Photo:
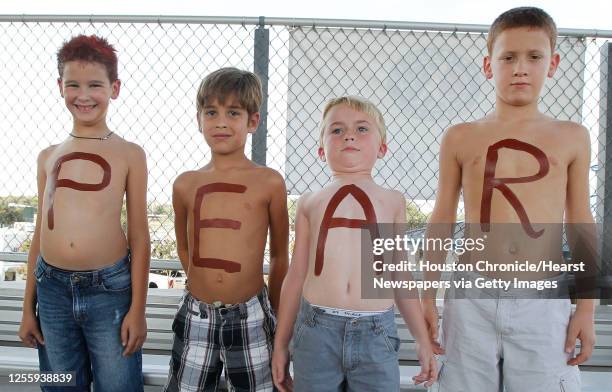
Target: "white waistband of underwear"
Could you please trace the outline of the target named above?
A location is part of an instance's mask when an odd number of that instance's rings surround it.
[[[312,305],[314,308],[319,309],[322,313],[327,314],[350,318],[364,317],[371,316],[376,316],[389,311],[391,307],[387,309],[378,311],[361,311],[342,309],[338,308],[328,307],[317,305]]]

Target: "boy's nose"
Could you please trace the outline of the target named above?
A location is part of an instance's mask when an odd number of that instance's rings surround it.
[[[527,74],[526,65],[524,60],[517,60],[514,66],[513,72],[513,76],[527,76]]]

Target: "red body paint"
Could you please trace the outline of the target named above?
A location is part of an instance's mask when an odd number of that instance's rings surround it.
[[[211,258],[201,258],[199,254],[200,244],[200,230],[203,228],[221,228],[226,229],[239,230],[242,222],[233,220],[220,218],[210,219],[200,219],[203,198],[207,194],[219,192],[238,193],[243,193],[248,189],[243,185],[224,183],[211,183],[198,188],[196,192],[193,210],[194,230],[194,240],[192,261],[194,266],[218,269],[222,269],[229,273],[241,272],[241,264],[235,262],[221,259]]]
[[[318,237],[315,261],[315,276],[319,276],[322,271],[324,263],[324,254],[326,241],[329,229],[342,227],[362,229],[361,228],[368,227],[372,238],[378,238],[380,237],[377,225],[377,220],[373,205],[365,192],[354,184],[342,186],[332,197],[326,209],[321,223]],[[358,219],[338,218],[334,218],[333,215],[342,200],[348,196],[350,194],[356,199],[363,209],[366,219],[364,220]]]
[[[546,176],[549,170],[549,162],[544,152],[538,148],[530,144],[514,139],[504,139],[490,146],[487,153],[486,160],[482,194],[480,218],[481,228],[484,232],[490,231],[490,224],[491,206],[493,191],[496,187],[501,192],[515,210],[527,235],[533,238],[538,238],[543,234],[544,230],[536,231],[532,227],[528,216],[520,201],[506,184],[515,183],[524,183],[536,181]],[[495,178],[495,171],[498,159],[498,150],[503,148],[508,148],[529,153],[538,161],[540,168],[536,174],[531,176],[512,178]]]
[[[51,185],[49,193],[49,206],[47,219],[49,231],[54,229],[54,215],[53,211],[54,195],[57,188],[61,187],[65,187],[81,191],[98,191],[104,189],[110,183],[111,175],[111,168],[108,162],[103,158],[96,154],[81,152],[73,152],[62,156],[56,161],[51,174]],[[72,160],[85,160],[90,161],[100,166],[103,171],[103,177],[100,183],[95,184],[81,183],[68,179],[58,179],[62,164]]]

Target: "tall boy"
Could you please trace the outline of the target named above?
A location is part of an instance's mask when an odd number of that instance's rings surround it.
[[[371,224],[387,223],[400,225],[405,222],[405,199],[401,193],[380,187],[372,179],[371,172],[376,160],[383,157],[387,151],[384,120],[379,110],[371,103],[359,97],[342,97],[331,100],[324,108],[321,126],[319,157],[328,163],[332,171],[333,181],[317,192],[302,195],[299,201],[296,216],[296,238],[292,262],[283,286],[277,333],[275,338],[273,368],[276,386],[283,391],[289,389],[292,381],[288,373],[288,345],[293,331],[293,356],[294,383],[296,391],[399,391],[399,370],[397,354],[400,344],[395,323],[393,299],[363,299],[360,291],[361,230],[356,230],[364,220]],[[416,378],[417,382],[427,381],[428,385],[435,379],[435,363],[418,299],[397,299],[397,306],[419,345],[418,355],[422,365],[422,371]]]
[[[572,122],[553,119],[538,111],[538,98],[545,79],[554,75],[560,59],[555,51],[556,27],[550,16],[539,8],[521,7],[504,12],[492,24],[488,37],[488,55],[484,60],[484,74],[495,83],[496,99],[495,110],[481,120],[454,126],[448,129],[441,142],[438,192],[428,231],[439,234],[445,230],[435,227],[455,222],[459,191],[463,191],[466,224],[473,228],[479,227],[488,238],[485,254],[489,264],[514,260],[536,262],[543,257],[552,257],[561,264],[561,231],[553,229],[565,223],[592,225],[593,221],[589,206],[588,172],[590,157],[589,135],[585,128]],[[569,299],[539,298],[515,299],[516,291],[486,290],[488,297],[445,300],[441,343],[445,352],[438,385],[440,391],[498,391],[504,387],[508,391],[579,391],[578,365],[588,359],[593,349],[593,300],[579,298],[575,312],[572,316]],[[435,289],[423,301],[431,338],[437,340],[437,312],[435,306]],[[541,271],[526,275],[530,278],[562,283],[558,272]],[[581,353],[573,359],[572,354],[577,337],[582,341]],[[505,278],[509,275],[488,272],[486,279]],[[426,253],[424,257],[442,263],[440,255]],[[545,254],[549,244],[556,244],[554,253]],[[440,274],[428,273],[429,278],[437,279]]]
[[[144,314],[150,246],[146,210],[147,169],[144,150],[113,133],[107,126],[106,117],[110,99],[116,99],[120,91],[115,50],[104,38],[80,35],[65,43],[58,52],[59,90],[73,119],[73,128],[66,140],[43,150],[38,157],[38,216],[28,259],[28,273],[21,326],[19,336],[26,345],[38,348],[41,372],[76,372],[76,388],[70,390],[88,390],[93,377],[95,391],[142,391],[141,347],[146,336],[146,323]],[[128,229],[127,238],[121,227],[121,211],[125,194],[127,202]]]
[[[174,182],[173,197],[178,255],[188,277],[188,288],[180,303],[173,327],[175,335],[166,391],[216,391],[223,368],[230,390],[251,391],[273,391],[271,368],[272,341],[276,322],[270,303],[275,309],[278,304],[281,284],[286,273],[288,261],[288,219],[284,179],[276,171],[253,163],[245,156],[244,149],[248,134],[255,132],[260,118],[259,112],[262,96],[260,80],[254,74],[233,68],[224,68],[210,74],[202,82],[197,93],[197,118],[200,129],[212,153],[211,161],[199,170],[182,173]],[[270,234],[270,269],[269,276],[270,298],[263,277],[263,258],[269,228]]]

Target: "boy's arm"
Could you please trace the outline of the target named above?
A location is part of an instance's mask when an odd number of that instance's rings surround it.
[[[140,147],[135,145],[130,147],[129,158],[129,163],[126,188],[126,196],[128,228],[127,238],[131,253],[131,267],[132,297],[130,309],[124,319],[121,330],[122,343],[125,347],[124,355],[129,355],[141,348],[147,335],[146,327],[145,310],[148,285],[148,278],[150,258],[150,241],[147,216],[147,168],[145,151]]]
[[[48,149],[44,149],[39,155],[37,161],[37,177],[38,199],[38,206],[35,229],[28,254],[26,286],[24,296],[22,319],[19,331],[19,336],[26,346],[34,348],[39,343],[44,345],[44,340],[39,327],[35,312],[37,300],[36,299],[36,284],[34,272],[35,272],[37,258],[40,252],[40,233],[42,221],[44,192],[46,185],[46,176],[45,165],[48,155]]]
[[[288,245],[289,227],[287,205],[287,194],[285,184],[283,178],[276,172],[271,176],[270,187],[272,195],[269,207],[270,237],[270,262],[269,279],[268,283],[270,290],[270,299],[272,307],[277,312],[280,300],[281,287],[288,268]]]
[[[416,384],[424,382],[426,387],[431,386],[437,377],[437,367],[423,314],[418,297],[418,292],[406,294],[401,292],[402,289],[395,289],[395,302],[401,315],[409,329],[417,344],[417,353],[421,366],[421,372],[413,378]],[[406,202],[404,196],[398,193],[398,198],[396,204],[398,208],[394,220],[394,237],[404,235],[406,226]],[[393,253],[393,264],[398,264],[406,260],[406,251],[395,249]],[[393,273],[393,279],[398,281],[403,280],[412,279],[410,272],[400,273],[404,276],[400,279],[398,274]]]
[[[186,274],[188,273],[189,265],[188,236],[187,226],[188,214],[187,205],[184,200],[186,192],[185,188],[186,184],[186,178],[184,174],[177,177],[173,185],[172,200],[174,215],[174,222],[176,242],[178,256],[182,266]]]
[[[588,298],[578,298],[576,310],[570,321],[565,348],[568,353],[574,350],[577,337],[581,342],[581,352],[567,363],[571,365],[578,365],[589,359],[592,353],[595,341],[594,322],[594,301],[584,294],[596,290],[595,283],[598,269],[597,244],[597,234],[590,208],[589,183],[590,149],[590,143],[588,131],[580,125],[577,131],[578,135],[576,142],[578,149],[576,157],[569,166],[567,175],[568,179],[565,216],[567,227],[568,240],[572,253],[572,259],[576,262],[585,262],[587,272],[576,274],[577,293]]]
[[[288,345],[292,335],[293,328],[299,308],[303,285],[308,272],[309,254],[309,232],[310,228],[305,209],[305,205],[308,195],[303,195],[298,202],[295,227],[296,227],[295,242],[290,266],[282,286],[280,301],[277,318],[278,322],[275,334],[272,367],[274,383],[281,391],[287,391],[291,382],[288,369],[289,362]]]
[[[439,176],[435,205],[430,217],[427,227],[425,238],[449,238],[452,234],[452,227],[455,222],[460,191],[461,181],[461,168],[457,157],[456,146],[461,144],[460,126],[455,126],[448,129],[443,136],[440,147]],[[438,314],[436,306],[436,299],[437,289],[433,288],[423,292],[422,303],[428,330],[436,353],[441,355],[442,351],[437,342],[438,334]],[[447,254],[442,250],[431,251],[426,248],[422,259],[428,260],[433,264],[443,265]],[[424,270],[424,280],[432,282],[439,281],[441,272]]]

